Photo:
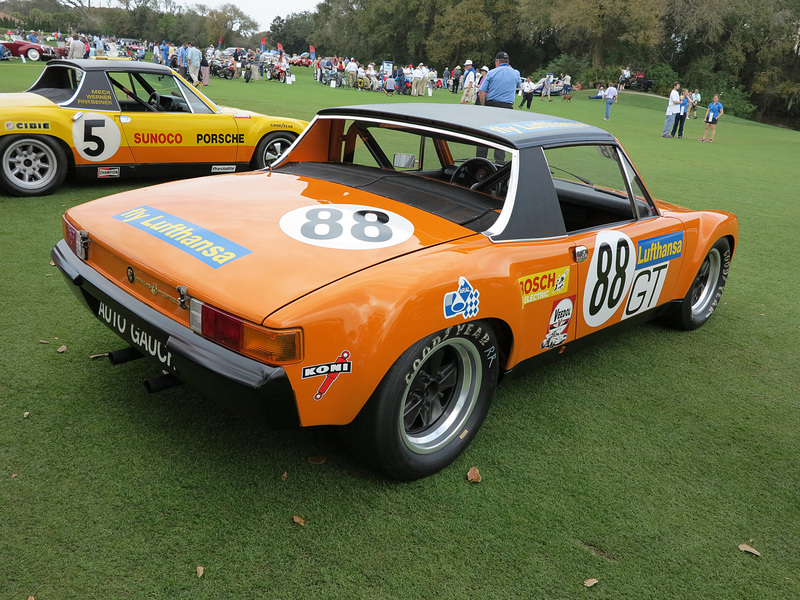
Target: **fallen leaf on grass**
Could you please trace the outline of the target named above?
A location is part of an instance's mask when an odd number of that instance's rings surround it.
[[[94,354],[90,356],[90,359],[94,360],[95,359],[105,357],[109,356],[108,355],[108,353],[101,353],[97,354]]]
[[[55,265],[54,261],[50,260],[49,262],[50,266],[55,266]]]
[[[63,345],[58,348],[58,353],[62,353],[62,355],[65,351],[66,353],[67,347],[66,345]]]
[[[288,472],[284,472],[281,476],[281,480],[285,482],[288,478]]]
[[[467,477],[469,482],[476,483],[481,481],[481,476],[477,467],[473,467],[469,469]]]
[[[17,476],[19,475],[15,473],[10,477],[15,478],[19,477]]]
[[[39,340],[39,343],[44,344],[48,344],[51,343],[47,340]]]
[[[307,460],[310,464],[318,465],[322,464],[326,462],[326,457],[320,456],[314,456],[312,457],[308,457]]]
[[[761,556],[761,553],[747,544],[743,543],[738,545],[738,549],[743,552],[746,552],[752,554],[756,556]]]
[[[600,582],[599,581],[599,580],[595,578],[591,578],[584,581],[584,585],[587,587],[591,587]]]
[[[306,522],[304,519],[296,515],[293,516],[293,521],[298,524],[302,526],[305,526]]]
[[[28,600],[35,600],[35,596],[31,595],[28,598]]]
[[[27,411],[23,413],[23,418],[26,419],[29,417],[30,413],[31,412]]]
[[[205,571],[203,566],[197,566],[197,568],[196,569],[198,578],[202,577],[204,575],[204,571]]]

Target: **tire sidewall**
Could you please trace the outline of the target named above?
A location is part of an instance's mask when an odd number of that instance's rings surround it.
[[[268,146],[277,140],[284,138],[289,146],[293,143],[297,136],[291,133],[282,131],[277,131],[269,134],[262,139],[257,146],[252,161],[252,165],[256,170],[264,168],[267,166],[264,156]]]
[[[65,152],[57,141],[39,136],[30,136],[11,135],[0,137],[0,188],[4,189],[12,195],[21,197],[49,195],[62,184],[66,176],[67,166],[67,160]],[[56,171],[50,181],[45,185],[39,188],[33,189],[21,187],[12,179],[7,178],[5,170],[6,153],[10,146],[18,142],[25,141],[46,146],[53,153],[55,160],[54,167]]]
[[[401,480],[413,480],[436,473],[454,461],[469,445],[486,417],[497,382],[500,365],[500,355],[496,337],[491,327],[484,321],[473,321],[452,326],[424,338],[405,351],[394,363],[354,422],[349,433],[352,448],[364,460],[391,477]],[[422,453],[412,450],[404,441],[402,415],[408,388],[418,369],[433,353],[454,340],[471,344],[479,354],[480,382],[477,388],[477,399],[468,418],[459,428],[461,432],[448,441],[444,447],[429,453]]]
[[[706,256],[715,251],[719,253],[721,263],[719,273],[717,274],[712,297],[699,314],[694,314],[692,308],[692,294],[699,272],[698,272],[681,304],[680,311],[681,325],[688,330],[693,330],[699,328],[707,322],[718,306],[727,281],[731,259],[731,249],[727,238],[719,238],[711,248]]]

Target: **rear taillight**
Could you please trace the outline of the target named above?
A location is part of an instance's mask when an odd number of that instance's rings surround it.
[[[190,326],[192,330],[209,339],[232,350],[260,361],[272,364],[288,364],[302,360],[302,331],[298,329],[275,330],[251,323],[194,298],[190,302]]]
[[[87,230],[78,230],[71,222],[67,220],[65,215],[64,220],[64,237],[71,250],[80,258],[85,261],[88,257],[89,238]]]

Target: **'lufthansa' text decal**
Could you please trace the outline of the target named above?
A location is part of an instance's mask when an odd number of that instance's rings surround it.
[[[146,206],[142,206],[113,216],[118,220],[129,224],[189,254],[215,269],[236,259],[251,253],[251,251],[213,232],[171,214]]]

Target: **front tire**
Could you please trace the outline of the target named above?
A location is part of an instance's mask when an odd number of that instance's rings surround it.
[[[292,132],[277,131],[266,136],[259,142],[251,162],[254,169],[261,169],[267,167],[277,160],[294,141],[298,136]]]
[[[29,48],[26,53],[27,59],[31,61],[38,61],[41,59],[41,55],[40,51],[34,48]]]
[[[57,142],[41,137],[8,136],[0,139],[0,183],[5,190],[15,196],[41,196],[50,194],[64,182],[67,169],[67,160],[64,152]]]
[[[346,441],[354,453],[373,468],[395,479],[408,481],[434,474],[453,462],[474,438],[486,415],[497,383],[500,359],[495,334],[485,321],[476,321],[453,326],[422,339],[403,353],[389,370],[363,409],[346,430]]]
[[[687,330],[694,330],[705,324],[711,316],[718,304],[726,284],[731,258],[730,244],[727,238],[720,238],[710,249],[701,266],[684,299],[676,306],[672,315],[672,322],[676,327]]]

